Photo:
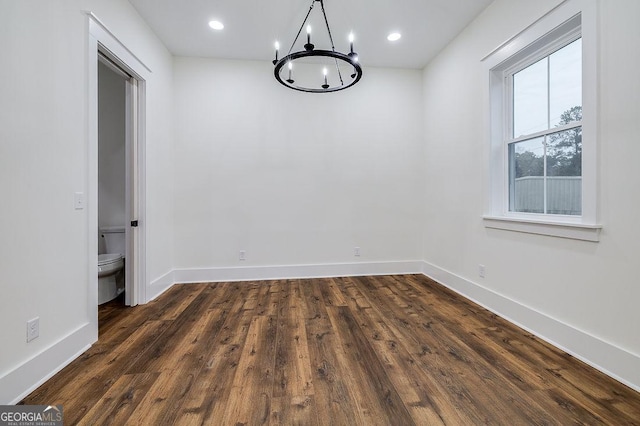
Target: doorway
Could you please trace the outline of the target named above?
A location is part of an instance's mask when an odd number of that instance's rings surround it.
[[[125,232],[124,266],[125,278],[124,305],[133,306],[146,302],[145,239],[145,139],[146,81],[151,71],[92,14],[88,11],[89,31],[88,56],[88,111],[89,117],[88,134],[88,186],[87,195],[88,217],[88,239],[89,279],[88,306],[92,328],[97,340],[98,334],[98,279],[99,213],[100,207],[98,202],[99,172],[99,67],[105,67],[124,82],[124,100],[117,109],[124,114],[124,211],[115,225],[121,225]],[[118,178],[122,178],[121,171]]]
[[[124,290],[123,305],[133,306],[139,303],[136,285],[138,275],[136,271],[139,266],[139,242],[137,230],[139,223],[139,142],[138,132],[139,124],[139,81],[122,61],[110,52],[103,46],[99,44],[97,57],[98,65],[98,232],[98,254],[111,252],[122,255],[124,260],[123,285],[118,291]],[[116,240],[115,249],[107,247],[110,240]],[[123,242],[118,242],[119,236],[123,233]]]
[[[130,222],[131,178],[137,171],[131,169],[131,140],[127,137],[132,120],[127,116],[131,108],[126,104],[129,100],[127,96],[128,86],[136,83],[131,81],[134,78],[99,50],[98,55],[98,235],[98,264],[99,268],[98,291],[98,304],[102,305],[108,302],[113,306],[131,305],[130,289],[126,287],[130,286],[133,269],[132,262],[126,261],[132,257],[132,251],[127,241],[128,222]]]

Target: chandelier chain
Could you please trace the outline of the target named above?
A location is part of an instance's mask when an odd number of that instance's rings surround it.
[[[291,54],[296,43],[308,19],[314,7],[315,3],[316,0],[313,0],[310,7],[308,12],[296,36],[287,54]]]
[[[323,0],[316,0],[320,2],[321,7],[324,18],[326,25],[333,53],[334,51],[335,53],[335,47],[332,35],[326,14],[324,7],[324,5]],[[336,67],[341,85],[344,85],[344,83],[338,63],[336,58],[334,58],[335,65]]]

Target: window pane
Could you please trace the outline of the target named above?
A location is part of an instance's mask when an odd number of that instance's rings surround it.
[[[550,101],[550,115],[551,127],[567,124],[573,121],[578,121],[582,119],[582,46],[581,39],[579,39],[559,50],[549,56],[549,79]]]
[[[514,138],[544,130],[549,129],[548,116],[548,58],[544,58],[513,75],[513,136]]]
[[[510,144],[509,149],[510,189],[510,211],[536,213],[544,213],[544,137],[534,139],[516,143]]]
[[[582,179],[582,128],[578,127],[567,131],[555,133],[548,136],[546,164],[547,170],[547,213],[552,214],[575,215],[581,215],[582,201],[581,197]]]

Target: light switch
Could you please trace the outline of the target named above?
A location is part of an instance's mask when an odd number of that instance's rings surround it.
[[[76,192],[74,195],[74,206],[76,210],[80,210],[84,209],[85,205],[85,197],[83,192]]]

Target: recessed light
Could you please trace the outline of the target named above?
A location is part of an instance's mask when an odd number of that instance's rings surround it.
[[[221,22],[216,20],[213,20],[209,22],[209,25],[212,29],[217,30],[221,30],[225,27],[224,26]]]
[[[402,37],[400,33],[396,32],[392,32],[394,33],[390,33],[387,38],[390,41],[396,41],[400,39]]]

